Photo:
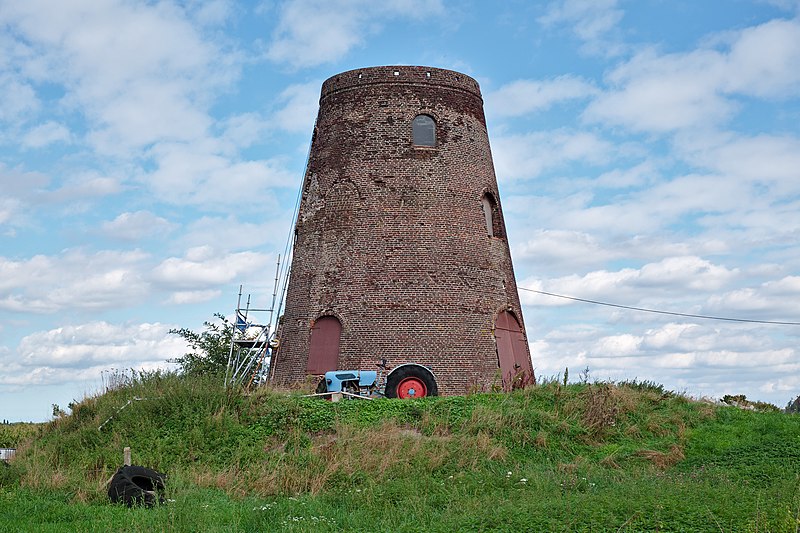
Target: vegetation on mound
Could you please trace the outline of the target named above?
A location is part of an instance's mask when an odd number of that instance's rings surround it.
[[[546,383],[521,391],[405,401],[384,400],[331,402],[259,388],[254,394],[222,390],[220,378],[154,373],[133,376],[103,395],[72,405],[72,414],[52,421],[21,448],[13,465],[0,475],[0,504],[14,510],[0,526],[14,529],[37,508],[46,507],[49,518],[39,517],[37,526],[63,519],[72,530],[131,526],[130,519],[142,526],[183,530],[210,529],[197,524],[224,524],[219,530],[309,529],[326,530],[486,530],[747,530],[794,531],[799,526],[800,417],[746,411],[694,402],[649,383]],[[154,510],[126,510],[106,504],[105,484],[119,465],[125,445],[132,447],[134,462],[168,474],[168,497],[175,501]]]
[[[39,424],[19,422],[20,423],[6,423],[0,424],[0,448],[15,448],[19,443],[27,441],[34,436],[37,432]]]

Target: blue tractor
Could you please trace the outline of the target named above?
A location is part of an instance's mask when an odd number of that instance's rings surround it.
[[[438,396],[438,389],[435,377],[431,369],[425,366],[413,363],[401,364],[387,373],[387,365],[384,358],[378,365],[378,371],[356,370],[339,370],[327,372],[319,383],[316,389],[316,394],[323,396],[329,396],[335,393],[340,393],[348,397],[375,398],[396,398],[405,399],[420,398],[430,396]]]

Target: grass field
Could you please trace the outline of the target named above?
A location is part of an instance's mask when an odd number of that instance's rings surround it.
[[[223,391],[216,379],[183,379],[175,375],[153,374],[135,377],[103,395],[73,405],[72,414],[42,426],[20,449],[12,466],[0,469],[0,531],[493,531],[797,531],[800,523],[800,417],[776,413],[761,413],[694,402],[649,383],[545,384],[508,394],[488,394],[403,401],[384,400],[331,403],[263,389],[252,395]],[[123,446],[132,447],[134,462],[167,473],[167,503],[152,509],[130,509],[108,503],[105,484],[121,462]]]

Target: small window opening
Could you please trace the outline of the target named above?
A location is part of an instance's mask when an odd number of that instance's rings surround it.
[[[504,237],[503,232],[503,228],[500,217],[499,207],[494,197],[491,193],[487,192],[483,196],[481,201],[487,233],[489,237]]]
[[[412,122],[413,144],[416,146],[427,146],[434,147],[436,144],[436,124],[433,118],[428,115],[417,115]]]

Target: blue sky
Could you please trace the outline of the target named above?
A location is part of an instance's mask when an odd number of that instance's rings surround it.
[[[282,2],[0,1],[0,420],[46,420],[52,407],[99,391],[105,370],[132,368],[155,369],[185,350],[180,339],[166,332],[173,327],[198,328],[216,312],[232,313],[240,283],[260,307],[270,303],[276,258],[288,234],[323,79],[350,68],[395,64],[427,65],[465,72],[479,80],[519,286],[588,299],[675,312],[800,322],[800,5],[797,1],[579,0],[481,2],[436,0],[301,0]],[[783,405],[800,393],[800,326],[721,322],[651,314],[586,304],[521,291],[536,373],[550,377],[569,367],[573,377],[588,366],[592,379],[650,379],[699,397],[738,394]]]

